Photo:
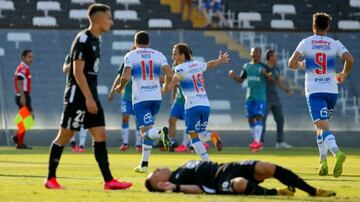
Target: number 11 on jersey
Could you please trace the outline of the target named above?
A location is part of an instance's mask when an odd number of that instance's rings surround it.
[[[149,76],[149,80],[153,80],[154,78],[154,71],[153,62],[154,61],[150,60],[146,62],[143,59],[141,62],[141,66],[142,78],[143,80],[147,80],[147,76]],[[149,75],[146,74],[148,73]]]

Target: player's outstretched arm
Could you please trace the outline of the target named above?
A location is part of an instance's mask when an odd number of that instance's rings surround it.
[[[130,80],[131,76],[131,68],[127,66],[124,69],[123,73],[120,79],[120,84],[116,86],[115,91],[120,94],[121,94],[122,91],[128,81]]]
[[[220,51],[219,50],[219,55],[218,59],[214,60],[211,60],[207,62],[207,70],[213,68],[214,68],[221,64],[228,63],[230,59],[230,58],[227,52],[223,53]]]
[[[338,82],[338,83],[342,84],[350,72],[352,68],[352,65],[354,62],[353,56],[348,52],[345,52],[344,54],[343,52],[342,59],[345,61],[342,72],[338,73],[336,77]]]
[[[172,183],[167,181],[168,182],[159,182],[157,186],[159,187],[157,188],[163,191],[167,191],[180,192],[192,194],[202,194],[203,192],[201,188],[197,185],[176,185]]]
[[[238,76],[233,70],[229,70],[228,75],[228,76],[234,80],[239,83],[242,83],[246,78],[246,73],[244,73],[244,76]]]
[[[300,62],[299,61],[301,57],[301,53],[297,51],[295,51],[290,58],[288,62],[289,68],[293,69],[297,69],[299,67],[303,68],[302,66],[305,64]]]
[[[111,102],[115,93],[115,89],[118,84],[119,84],[121,77],[120,73],[119,75],[118,73],[114,81],[110,91],[107,98],[108,98],[108,101]]]

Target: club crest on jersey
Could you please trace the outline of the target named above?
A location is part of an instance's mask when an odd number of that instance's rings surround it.
[[[92,47],[93,51],[96,51],[96,46],[94,46]]]

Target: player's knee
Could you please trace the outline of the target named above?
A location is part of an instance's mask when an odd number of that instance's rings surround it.
[[[238,177],[236,178],[232,180],[231,179],[231,184],[232,188],[235,193],[244,193],[246,189],[248,181],[244,178],[240,177]]]
[[[275,165],[270,163],[264,162],[257,162],[255,166],[255,176],[257,176],[258,180],[264,180],[268,178],[270,178],[274,175],[276,167]]]
[[[66,145],[72,137],[74,135],[74,131],[69,130],[62,128],[58,131],[58,132],[57,136],[54,141],[57,144],[62,145]]]

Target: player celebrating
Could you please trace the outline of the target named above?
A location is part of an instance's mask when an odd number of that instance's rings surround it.
[[[132,87],[133,91],[132,100],[137,124],[140,129],[142,137],[144,138],[142,146],[142,163],[135,168],[135,172],[143,173],[147,173],[149,159],[153,144],[153,140],[161,138],[165,148],[169,150],[168,128],[159,129],[153,128],[161,103],[162,98],[159,78],[160,76],[160,70],[163,70],[165,74],[165,81],[164,86],[167,86],[173,75],[171,68],[168,64],[165,56],[160,52],[153,49],[149,48],[149,36],[147,32],[142,31],[135,33],[134,42],[136,49],[131,51],[124,56],[124,69],[123,74],[121,77],[120,84],[116,87],[116,91],[120,93],[132,76]]]
[[[320,158],[320,164],[319,175],[328,175],[327,156],[327,151],[330,150],[336,158],[335,166],[333,172],[334,177],[339,177],[342,173],[342,167],[346,157],[344,153],[340,152],[339,147],[337,146],[334,134],[331,132],[328,120],[333,112],[337,98],[338,92],[337,82],[342,84],[352,69],[353,58],[347,49],[338,41],[326,36],[331,20],[331,16],[326,13],[315,13],[313,16],[313,22],[312,27],[314,35],[302,40],[299,44],[289,60],[289,67],[293,69],[301,67],[306,69],[305,82],[305,91],[310,115],[317,130],[317,143],[319,148]],[[342,72],[336,74],[335,61],[336,56],[340,57],[345,61]],[[305,62],[298,62],[303,55],[305,58]]]
[[[61,117],[61,126],[57,136],[51,145],[49,159],[48,176],[45,182],[45,187],[49,189],[60,189],[64,188],[57,182],[56,176],[56,172],[64,147],[74,134],[74,132],[79,130],[82,125],[89,131],[93,139],[94,155],[100,169],[105,182],[104,187],[105,190],[112,190],[129,188],[133,184],[129,182],[120,182],[113,178],[109,166],[106,144],[105,125],[104,112],[98,97],[97,88],[97,77],[99,69],[100,55],[100,43],[99,38],[102,33],[109,31],[113,23],[110,8],[109,6],[102,4],[91,4],[88,9],[88,16],[90,23],[88,29],[79,32],[72,43],[71,52],[71,64],[66,86],[64,100],[64,110]]]
[[[336,192],[321,189],[317,189],[309,185],[300,177],[291,171],[278,165],[259,161],[253,161],[249,160],[240,162],[218,163],[209,161],[196,161],[192,160],[187,162],[173,172],[168,168],[157,169],[146,178],[145,185],[149,191],[155,191],[162,192],[167,191],[197,194],[207,193],[208,194],[235,194],[258,195],[277,195],[294,196],[296,187],[306,192],[311,196],[335,196]],[[258,184],[272,177],[277,179],[282,183],[288,186],[288,188],[282,189],[269,189],[259,186]]]
[[[218,59],[210,61],[206,63],[191,60],[191,56],[190,51],[187,45],[182,43],[174,45],[173,52],[173,58],[178,65],[175,70],[175,74],[169,86],[163,86],[163,91],[166,92],[173,88],[179,83],[186,99],[185,106],[185,117],[186,133],[190,135],[191,142],[196,152],[202,160],[209,161],[209,158],[205,148],[199,138],[199,133],[206,131],[206,129],[210,112],[210,108],[205,87],[203,72],[222,64],[229,62],[229,57],[227,53],[222,54],[220,50]]]
[[[129,148],[129,121],[130,115],[134,115],[134,113],[132,101],[132,82],[133,81],[129,80],[126,85],[124,91],[122,95],[121,105],[122,119],[122,138],[123,142],[121,146],[119,148],[120,151],[127,151]],[[111,102],[113,98],[115,91],[116,86],[119,84],[124,67],[124,64],[122,64],[114,81],[111,89],[108,96],[108,101]],[[138,127],[136,126],[135,134],[136,136],[136,151],[141,152],[142,150],[142,139]]]
[[[242,83],[247,78],[248,82],[246,97],[246,104],[245,106],[247,114],[248,120],[253,138],[254,138],[253,142],[249,146],[254,153],[263,148],[262,147],[261,138],[263,126],[264,124],[263,119],[265,114],[266,106],[266,79],[273,81],[271,77],[267,72],[260,60],[261,56],[261,50],[258,48],[252,48],[250,54],[252,59],[250,63],[244,64],[242,72],[239,77],[233,70],[229,70],[229,77],[240,83]]]

